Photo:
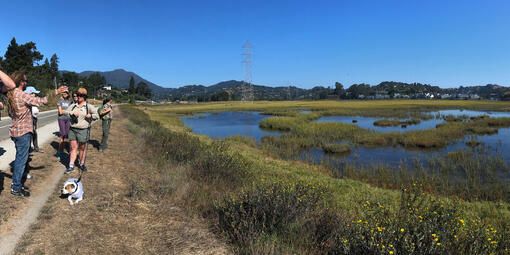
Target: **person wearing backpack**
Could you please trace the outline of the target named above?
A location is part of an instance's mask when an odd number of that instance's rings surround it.
[[[76,158],[78,157],[79,161],[79,166],[82,171],[87,171],[85,164],[86,153],[85,148],[90,136],[90,128],[91,122],[97,120],[99,117],[94,106],[87,103],[87,90],[84,88],[79,88],[77,92],[78,100],[69,106],[63,113],[71,118],[71,126],[68,135],[71,149],[69,165],[64,173],[67,174],[73,171]]]
[[[112,119],[112,106],[111,104],[112,100],[109,96],[103,100],[103,106],[98,109],[98,114],[102,121],[102,133],[103,131],[101,144],[98,150],[101,152],[108,148],[107,142]]]

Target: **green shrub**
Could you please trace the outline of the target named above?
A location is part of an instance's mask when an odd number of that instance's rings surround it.
[[[218,217],[218,226],[229,238],[233,243],[241,247],[251,242],[251,240],[263,234],[284,234],[295,220],[301,217],[307,213],[314,210],[323,198],[326,190],[322,185],[302,182],[294,183],[285,183],[277,182],[269,184],[261,184],[236,196],[228,197],[215,205],[215,210]]]
[[[193,168],[192,174],[192,178],[199,180],[206,181],[220,180],[231,184],[238,184],[242,183],[242,177],[244,177],[248,174],[248,170],[252,165],[237,152],[232,152],[229,147],[228,143],[221,141],[215,141],[210,145],[203,145],[198,157],[194,158],[191,164]]]

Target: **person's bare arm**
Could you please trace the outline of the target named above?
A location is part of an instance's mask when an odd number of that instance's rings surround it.
[[[16,85],[15,84],[13,80],[6,74],[4,72],[0,71],[0,80],[3,84],[3,85],[0,92],[4,93],[8,91],[9,90],[14,89]]]

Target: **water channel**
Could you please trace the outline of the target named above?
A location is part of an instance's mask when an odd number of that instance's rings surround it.
[[[510,128],[500,128],[495,135],[467,136],[460,140],[449,144],[446,148],[433,151],[418,151],[405,149],[401,147],[367,148],[360,146],[353,146],[351,154],[342,156],[326,155],[322,150],[313,149],[302,154],[302,158],[312,162],[319,162],[334,159],[345,161],[351,161],[359,163],[381,163],[396,166],[402,162],[410,162],[414,160],[424,161],[428,158],[465,148],[469,148],[466,144],[467,140],[475,139],[482,142],[482,146],[486,146],[490,153],[502,156],[505,162],[510,163]],[[251,137],[260,142],[261,137],[268,135],[279,136],[278,132],[263,130],[259,128],[259,121],[273,116],[263,115],[258,112],[222,112],[213,114],[199,114],[189,117],[182,117],[184,124],[189,127],[196,133],[203,134],[215,138],[223,138],[238,135]],[[380,119],[376,117],[344,116],[322,117],[316,121],[320,122],[340,122],[357,125],[363,128],[371,129],[380,132],[403,132],[435,128],[437,124],[444,122],[442,117],[447,115],[472,117],[486,115],[493,117],[510,117],[510,112],[475,111],[467,110],[444,110],[436,112],[428,112],[435,117],[428,120],[422,120],[419,124],[409,125],[405,129],[399,126],[391,127],[382,127],[374,126],[373,122]],[[353,124],[353,120],[358,121]]]

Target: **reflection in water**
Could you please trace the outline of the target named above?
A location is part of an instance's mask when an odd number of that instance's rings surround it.
[[[203,134],[215,138],[224,138],[237,135],[245,136],[255,138],[259,143],[262,136],[270,135],[279,137],[279,132],[264,131],[259,128],[259,122],[266,118],[273,117],[266,115],[262,115],[257,112],[222,112],[215,114],[201,114],[190,117],[185,117],[181,118],[186,126],[191,127],[194,133]]]

